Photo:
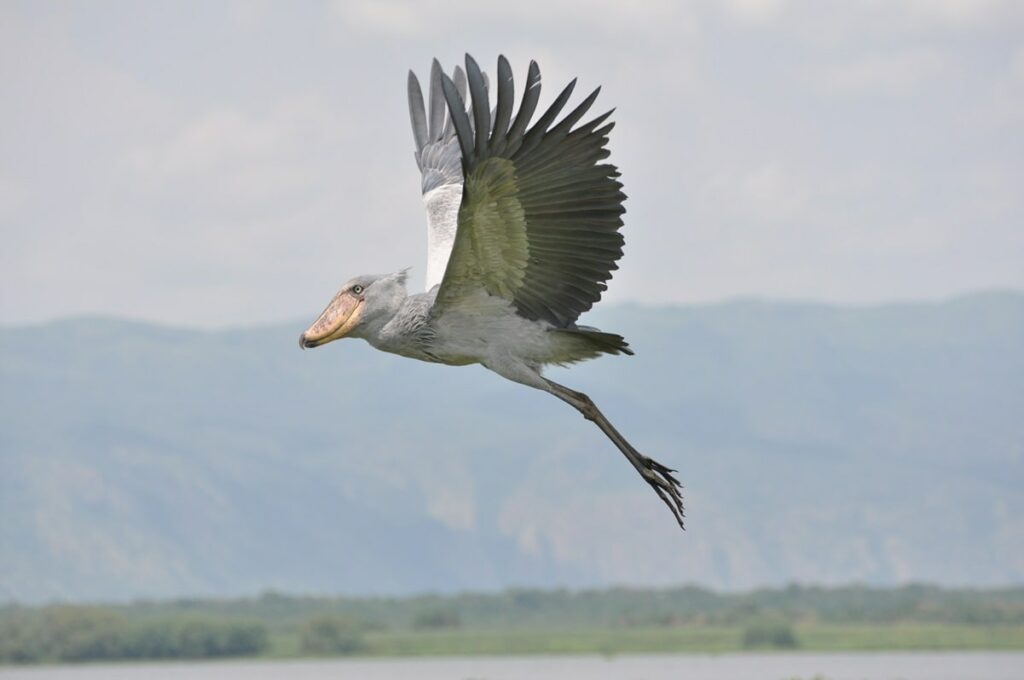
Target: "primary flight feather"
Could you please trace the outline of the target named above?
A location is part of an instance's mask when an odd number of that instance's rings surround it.
[[[599,300],[622,252],[623,194],[616,167],[606,162],[611,110],[580,125],[599,94],[598,88],[559,120],[577,82],[572,80],[534,123],[541,83],[539,67],[532,61],[517,111],[511,68],[504,57],[498,57],[495,108],[491,108],[488,79],[468,54],[464,72],[457,66],[450,78],[434,60],[426,102],[418,78],[410,71],[408,82],[409,107],[428,225],[427,292],[408,295],[405,271],[384,275],[357,276],[344,284],[317,320],[301,335],[300,346],[309,349],[345,337],[363,338],[378,349],[421,360],[452,365],[480,364],[507,379],[554,394],[599,426],[670,509],[682,528],[683,505],[679,483],[669,468],[638,452],[611,424],[587,396],[543,377],[544,365],[573,363],[605,354],[633,354],[622,336],[575,324],[579,317]]]

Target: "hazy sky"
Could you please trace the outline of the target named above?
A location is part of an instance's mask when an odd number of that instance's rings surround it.
[[[425,74],[434,55],[449,67],[468,50],[490,71],[499,52],[508,55],[520,80],[531,57],[541,64],[547,101],[574,74],[584,87],[605,86],[595,111],[617,106],[611,145],[628,192],[625,258],[606,299],[650,303],[710,301],[742,295],[852,302],[937,298],[986,287],[1024,287],[1024,3],[975,0],[648,2],[525,0],[514,3],[367,1],[341,2],[5,2],[0,3],[0,222],[3,230],[1,323],[98,312],[210,326],[313,317],[341,282],[354,275],[412,267],[416,288],[424,273],[425,231],[405,99],[406,69]]]

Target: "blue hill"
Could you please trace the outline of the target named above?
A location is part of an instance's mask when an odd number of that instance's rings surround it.
[[[238,594],[267,590],[363,594],[533,586],[682,583],[734,588],[791,582],[892,584],[911,580],[963,585],[1018,583],[1024,578],[1024,305],[1024,294],[990,292],[941,303],[851,308],[751,301],[699,307],[613,307],[591,315],[587,322],[626,335],[638,356],[604,359],[553,373],[557,380],[588,392],[639,449],[678,468],[686,489],[689,531],[681,534],[662,504],[596,429],[554,398],[501,380],[481,369],[432,366],[377,353],[358,340],[300,353],[295,343],[303,323],[207,332],[110,319],[77,319],[0,330],[0,599],[23,601]]]

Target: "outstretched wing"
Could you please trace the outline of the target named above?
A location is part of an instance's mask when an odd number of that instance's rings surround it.
[[[429,113],[426,107],[419,81],[413,72],[409,71],[408,84],[409,111],[416,147],[415,158],[421,173],[421,187],[428,220],[428,256],[426,274],[426,290],[441,282],[456,234],[458,208],[461,202],[463,181],[461,155],[453,126],[442,91],[442,68],[435,58],[431,70],[429,88]],[[462,70],[456,66],[453,75],[456,90],[464,95],[466,88],[466,81]]]
[[[437,315],[482,291],[507,299],[524,318],[546,321],[559,328],[572,327],[579,316],[599,300],[622,252],[623,238],[621,234],[624,195],[615,166],[599,163],[609,155],[606,145],[613,123],[604,123],[612,111],[574,128],[596,100],[600,87],[552,127],[575,87],[574,79],[533,126],[528,129],[540,95],[540,72],[535,62],[530,63],[525,91],[513,121],[514,90],[511,69],[505,57],[499,57],[497,71],[497,102],[493,117],[490,113],[487,84],[476,62],[467,54],[466,69],[472,102],[472,122],[465,112],[464,97],[455,83],[442,74],[442,87],[459,144],[464,184],[454,244],[434,308]]]

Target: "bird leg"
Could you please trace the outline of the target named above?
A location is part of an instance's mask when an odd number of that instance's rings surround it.
[[[625,456],[642,477],[655,491],[672,512],[681,528],[685,530],[684,521],[684,510],[680,483],[673,474],[675,471],[640,453],[617,431],[586,394],[572,390],[555,382],[544,379],[547,391],[574,407],[588,420],[594,422]]]

